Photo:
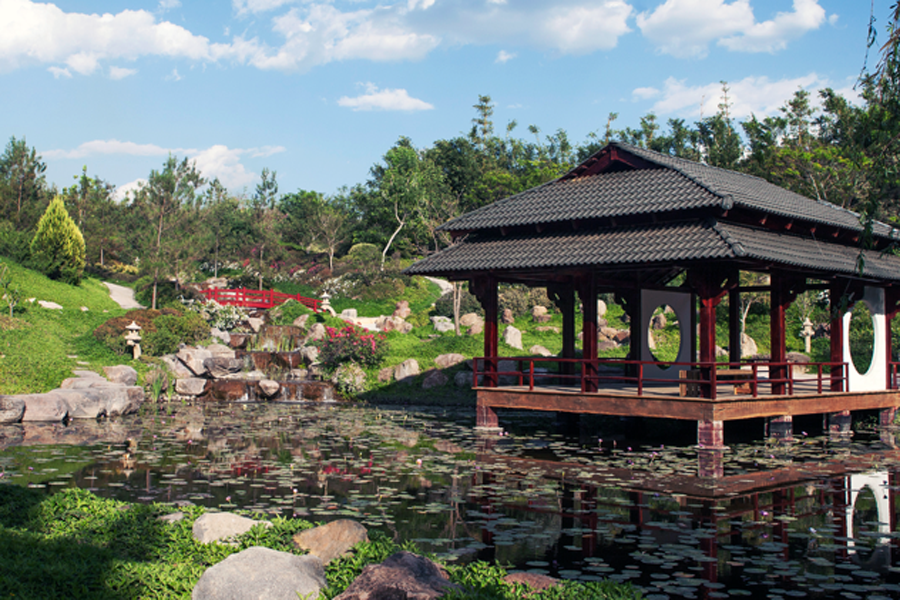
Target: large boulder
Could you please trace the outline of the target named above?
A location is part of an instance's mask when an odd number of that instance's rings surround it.
[[[204,365],[205,360],[213,357],[212,353],[204,348],[196,348],[188,346],[180,349],[176,356],[195,376],[204,376],[208,371]]]
[[[437,369],[433,369],[428,372],[423,381],[422,386],[423,389],[429,389],[445,385],[449,380],[447,376],[440,370]]]
[[[207,346],[206,350],[210,352],[213,358],[235,358],[235,350],[223,344],[214,343]]]
[[[5,424],[16,423],[22,420],[25,410],[25,403],[23,399],[15,396],[0,396],[0,424]]]
[[[334,600],[398,600],[402,599],[429,600],[441,597],[448,591],[462,588],[450,582],[445,571],[435,563],[423,557],[405,551],[401,551],[387,558],[380,564],[367,566],[343,593]]]
[[[306,342],[322,340],[326,338],[327,332],[325,326],[321,323],[315,323],[310,327],[309,332],[306,337]]]
[[[177,379],[181,378],[194,377],[194,373],[180,360],[174,355],[165,355],[161,357],[161,359],[167,368],[174,376]]]
[[[406,319],[411,313],[411,309],[409,307],[409,302],[405,300],[397,301],[395,309],[392,315],[393,317],[398,318],[402,320]]]
[[[208,380],[201,378],[183,378],[175,381],[175,392],[180,395],[187,396],[201,396],[207,389]]]
[[[228,557],[205,571],[194,588],[191,600],[296,600],[300,598],[318,598],[320,590],[327,585],[322,561],[314,556],[299,556],[262,547],[252,547]]]
[[[358,522],[348,519],[340,519],[315,528],[302,531],[293,536],[294,543],[300,548],[306,550],[312,555],[317,556],[325,564],[346,553],[356,544],[368,541],[366,528]]]
[[[65,399],[60,395],[50,392],[43,394],[29,394],[18,396],[25,402],[25,410],[21,420],[24,422],[37,421],[62,421],[67,417],[69,409]]]
[[[114,366],[107,366],[103,367],[104,372],[108,381],[112,383],[121,384],[128,386],[132,386],[137,383],[138,375],[137,371],[133,367],[126,365],[118,365]]]
[[[411,383],[415,376],[420,375],[420,370],[418,362],[414,359],[408,359],[394,368],[394,379],[398,381],[403,381],[407,383]]]
[[[55,390],[52,394],[63,399],[68,407],[68,417],[71,419],[95,419],[106,414],[106,405],[105,398],[101,397],[101,390],[95,388],[93,389],[79,389]]]
[[[432,316],[430,320],[431,320],[433,324],[434,330],[441,333],[455,330],[455,326],[453,322],[450,318],[442,316]]]
[[[502,336],[503,342],[512,347],[521,350],[523,349],[521,331],[510,325],[504,331]]]
[[[218,356],[214,356],[204,360],[204,366],[209,376],[213,378],[222,378],[241,371],[244,366],[244,360],[235,357],[232,350],[232,357]]]
[[[758,352],[758,347],[754,339],[745,333],[741,333],[741,357],[751,356],[755,356]]]
[[[435,358],[435,364],[437,368],[442,369],[448,368],[463,362],[466,360],[464,355],[456,353],[450,353],[448,354],[442,354]]]
[[[460,326],[465,327],[471,327],[479,323],[483,326],[484,320],[481,316],[476,313],[466,313],[460,317]]]
[[[230,513],[224,512],[207,512],[198,517],[193,525],[192,531],[194,539],[205,544],[224,540],[241,535],[249,531],[254,526],[260,524],[271,528],[271,521],[258,521]]]

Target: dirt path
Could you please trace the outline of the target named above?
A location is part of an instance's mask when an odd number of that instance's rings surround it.
[[[128,309],[145,308],[135,300],[133,289],[123,286],[107,282],[103,282],[109,289],[111,299],[120,305],[124,309]]]
[[[441,290],[442,296],[453,291],[453,285],[448,280],[431,277],[426,277],[428,280],[433,282],[439,286]]]

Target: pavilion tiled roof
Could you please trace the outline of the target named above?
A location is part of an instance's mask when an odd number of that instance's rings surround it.
[[[459,243],[414,264],[405,272],[417,275],[448,275],[477,271],[519,271],[549,269],[643,266],[651,267],[655,264],[688,264],[702,261],[731,260],[759,261],[818,273],[870,277],[888,281],[900,281],[900,257],[838,244],[822,242],[811,237],[793,235],[708,218],[699,220],[574,231],[522,232],[505,236],[490,232],[471,233]],[[860,256],[865,264],[861,273],[857,268]]]
[[[827,202],[810,199],[753,176],[703,164],[622,143],[613,143],[563,177],[504,199],[451,220],[442,226],[443,230],[463,232],[562,222],[679,212],[694,209],[718,209],[722,211],[737,207],[759,212],[857,232],[863,229],[859,215]],[[591,174],[587,165],[611,148],[635,156],[650,164],[650,168],[615,170]],[[879,222],[874,230],[877,236],[889,236],[893,229]]]

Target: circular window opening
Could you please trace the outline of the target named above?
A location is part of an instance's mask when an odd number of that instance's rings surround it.
[[[867,559],[873,551],[877,539],[879,517],[877,503],[874,491],[867,484],[859,492],[853,507],[853,525],[855,548],[862,559]]]
[[[857,302],[851,312],[849,342],[851,360],[857,372],[865,375],[869,370],[872,362],[874,351],[874,320],[868,305],[864,302]]]
[[[648,324],[648,346],[652,358],[656,361],[675,362],[678,357],[681,341],[681,332],[676,313],[669,307],[665,305],[660,305],[653,311]],[[660,365],[660,368],[666,369],[670,365]]]

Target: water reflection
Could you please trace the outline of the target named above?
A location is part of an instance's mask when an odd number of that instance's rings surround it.
[[[513,423],[508,436],[480,437],[474,433],[472,411],[430,411],[233,404],[164,406],[129,419],[69,426],[29,424],[0,428],[0,481],[52,490],[74,485],[129,501],[189,502],[227,510],[238,508],[323,521],[350,517],[452,560],[484,559],[557,576],[589,580],[609,577],[638,584],[649,598],[900,597],[896,495],[900,458],[889,435],[799,437],[795,443],[737,445],[714,454],[691,446],[653,446],[572,438],[534,428],[532,414],[521,431]]]

